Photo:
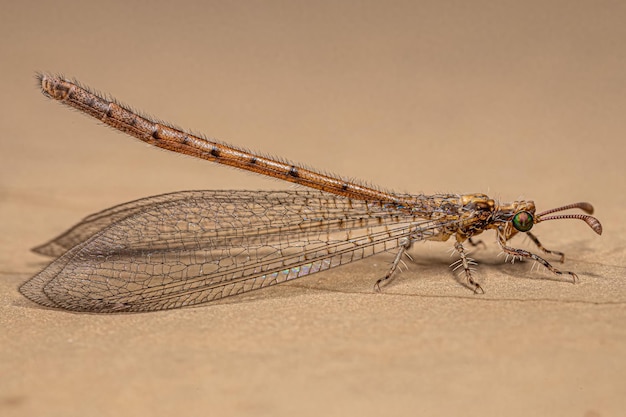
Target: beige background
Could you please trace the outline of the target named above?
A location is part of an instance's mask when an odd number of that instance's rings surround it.
[[[225,415],[397,415],[618,416],[626,409],[626,243],[625,210],[626,8],[623,2],[448,2],[294,1],[194,2],[58,2],[4,2],[0,18],[2,92],[0,96],[0,410],[2,416]],[[56,235],[89,213],[136,198],[183,189],[282,189],[286,184],[150,148],[42,97],[33,76],[39,70],[65,74],[162,119],[232,143],[403,192],[484,192],[503,200],[534,199],[541,210],[576,201],[592,201],[606,231],[600,238],[579,221],[550,222],[536,228],[546,246],[567,252],[565,268],[580,273],[579,285],[560,282],[544,271],[530,271],[530,264],[503,265],[492,234],[484,236],[490,248],[476,252],[485,296],[474,296],[459,284],[448,268],[451,243],[422,243],[413,252],[416,261],[379,295],[372,292],[373,282],[387,270],[392,253],[218,305],[148,314],[99,316],[43,309],[19,295],[17,286],[45,266],[47,260],[28,250]],[[525,248],[529,243],[520,238],[513,242]]]

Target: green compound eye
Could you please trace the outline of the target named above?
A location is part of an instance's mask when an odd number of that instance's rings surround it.
[[[533,227],[534,221],[532,214],[523,210],[522,212],[516,213],[512,220],[513,225],[518,231],[525,232],[529,231]]]

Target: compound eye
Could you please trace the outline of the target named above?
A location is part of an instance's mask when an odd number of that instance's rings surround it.
[[[533,227],[534,221],[532,214],[526,211],[522,211],[514,215],[512,221],[513,225],[518,231],[525,232],[529,231]]]

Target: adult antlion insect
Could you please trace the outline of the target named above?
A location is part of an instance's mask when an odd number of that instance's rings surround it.
[[[33,251],[58,258],[19,288],[24,295],[39,304],[77,311],[101,312],[162,310],[203,303],[277,284],[361,259],[383,251],[397,249],[397,254],[387,274],[376,282],[375,288],[391,277],[413,242],[424,240],[445,241],[453,236],[456,241],[454,246],[461,258],[451,266],[462,271],[468,286],[476,292],[484,292],[472,276],[474,261],[468,257],[463,243],[486,230],[494,229],[502,252],[515,258],[531,258],[558,275],[569,274],[575,283],[576,273],[558,270],[542,258],[528,251],[509,247],[506,242],[519,232],[523,232],[545,253],[559,256],[562,263],[565,254],[546,249],[530,231],[535,224],[554,219],[581,219],[598,234],[602,233],[601,223],[591,215],[594,209],[590,203],[575,203],[536,214],[534,201],[523,201],[501,204],[483,194],[404,195],[383,191],[354,182],[316,172],[301,166],[266,157],[188,133],[136,113],[73,82],[57,76],[39,74],[39,80],[44,94],[152,145],[299,184],[318,191],[189,191],[150,197],[120,205],[89,216],[65,233]],[[548,215],[568,209],[580,209],[589,214]]]

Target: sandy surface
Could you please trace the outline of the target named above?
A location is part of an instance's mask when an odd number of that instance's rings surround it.
[[[581,8],[566,2],[424,4],[368,2],[234,2],[165,2],[149,9],[133,2],[64,2],[48,6],[4,4],[0,24],[3,87],[0,104],[0,404],[2,416],[225,415],[330,415],[619,416],[626,409],[626,243],[625,208],[626,7],[618,2],[591,3]],[[49,262],[29,251],[92,212],[140,197],[186,189],[286,189],[290,185],[150,148],[42,97],[33,78],[35,70],[64,73],[162,119],[226,141],[403,192],[484,192],[502,200],[535,199],[539,210],[577,201],[592,201],[605,232],[597,237],[583,222],[566,220],[538,225],[536,231],[546,246],[566,252],[565,269],[579,273],[579,285],[560,282],[544,271],[531,270],[529,263],[503,264],[492,233],[483,236],[489,247],[476,252],[485,296],[475,296],[457,282],[448,267],[451,243],[422,243],[411,253],[416,260],[380,294],[372,293],[373,282],[387,270],[392,253],[219,304],[149,314],[89,315],[41,308],[22,297],[16,288]],[[530,249],[529,242],[520,238],[513,243]]]

